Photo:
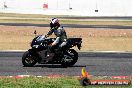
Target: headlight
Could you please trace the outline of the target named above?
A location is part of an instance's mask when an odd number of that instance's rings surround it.
[[[38,46],[40,45],[34,45],[31,47],[36,48],[40,47]]]

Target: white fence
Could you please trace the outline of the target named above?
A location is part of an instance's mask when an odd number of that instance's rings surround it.
[[[44,14],[61,15],[73,15],[90,16],[132,16],[132,0],[0,0],[0,12],[5,12],[20,13],[24,13]],[[48,5],[44,8],[44,4]]]

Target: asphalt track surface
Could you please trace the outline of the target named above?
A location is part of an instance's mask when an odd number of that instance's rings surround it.
[[[59,65],[50,65],[52,64],[47,65],[41,64],[37,64],[33,67],[23,67],[21,60],[22,56],[24,52],[0,52],[0,76],[21,75],[39,75],[43,76],[50,75],[56,75],[56,74],[72,76],[80,76],[82,67],[86,67],[85,68],[89,73],[90,75],[105,76],[121,76],[119,75],[127,76],[131,76],[132,74],[132,53],[111,53],[93,52],[87,52],[79,53],[79,58],[77,62],[73,67],[63,68]],[[79,28],[108,28],[115,29],[113,28],[120,29],[132,29],[132,26],[106,25],[85,25],[67,24],[63,24],[64,27]],[[0,25],[11,26],[30,26],[45,27],[49,27],[49,25],[47,24],[36,24],[18,23],[0,23]]]
[[[0,76],[6,76],[27,75],[43,76],[52,75],[60,75],[75,76],[79,76],[81,75],[81,71],[82,67],[86,67],[84,68],[88,71],[90,75],[99,76],[121,76],[119,75],[127,76],[131,76],[132,74],[132,53],[117,53],[99,52],[83,52],[79,53],[79,58],[77,62],[73,67],[63,68],[59,65],[55,64],[57,65],[47,64],[49,65],[41,64],[37,64],[33,67],[23,67],[21,60],[22,56],[24,52],[0,52]]]
[[[128,26],[116,25],[87,25],[73,24],[63,24],[64,27],[71,28],[103,28],[116,29],[132,29],[132,26]],[[49,24],[39,24],[25,23],[0,23],[0,25],[9,26],[30,26],[43,27],[49,27]]]

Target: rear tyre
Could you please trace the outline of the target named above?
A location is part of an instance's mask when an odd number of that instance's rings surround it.
[[[37,63],[36,58],[36,57],[32,55],[29,51],[27,51],[23,54],[22,59],[22,63],[24,66],[25,67],[31,67],[35,65]]]
[[[69,49],[66,54],[65,54],[63,58],[61,66],[62,65],[64,67],[71,67],[72,66],[77,62],[78,58],[78,53],[73,49]]]

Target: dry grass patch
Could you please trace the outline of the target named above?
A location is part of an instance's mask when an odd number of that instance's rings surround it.
[[[82,46],[82,50],[80,51],[103,51],[107,50],[114,51],[132,51],[132,30],[127,29],[101,29],[95,28],[97,29],[91,28],[65,28],[65,29],[67,33],[68,37],[82,37],[83,41]],[[34,37],[34,31],[35,29],[38,33],[39,34],[46,34],[48,32],[49,28],[43,27],[36,27],[32,26],[28,27],[22,26],[0,26],[0,50],[25,50],[30,48],[30,44],[29,44]],[[53,35],[52,37],[54,37]]]

